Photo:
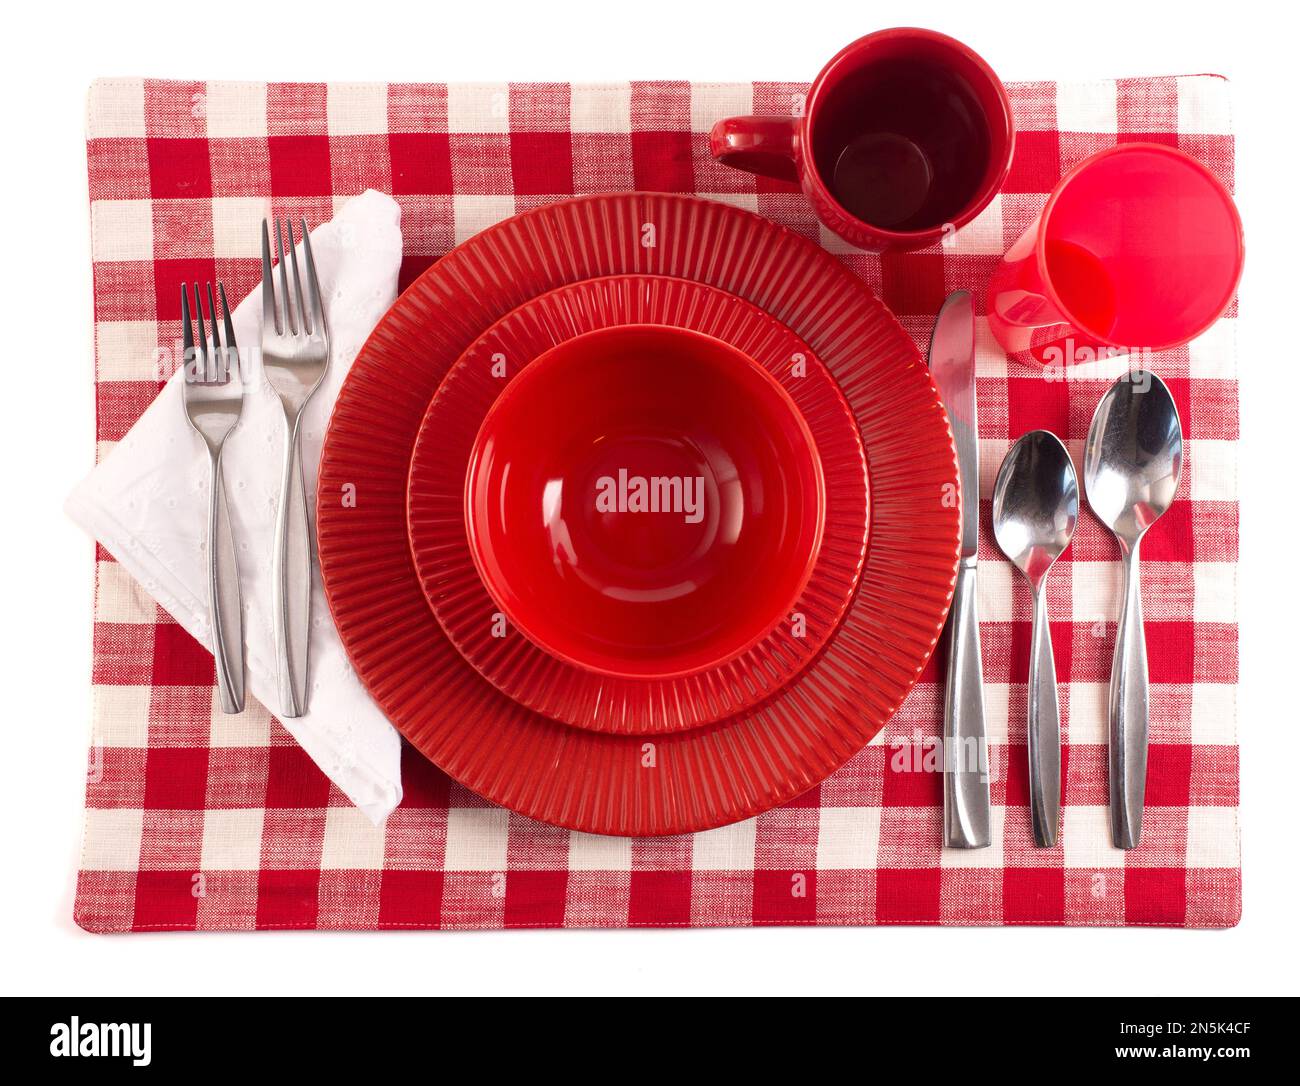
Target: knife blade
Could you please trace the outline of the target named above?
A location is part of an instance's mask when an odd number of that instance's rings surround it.
[[[974,355],[974,318],[971,297],[968,291],[958,290],[949,295],[939,312],[932,335],[929,354],[929,366],[951,426],[957,454],[961,492],[978,494],[979,478],[978,420],[975,390]],[[961,553],[963,557],[977,555],[978,504],[963,502],[961,521]]]
[[[975,376],[974,310],[968,291],[955,291],[947,297],[938,315],[930,343],[929,366],[952,429],[957,454],[961,511],[961,554],[949,619],[949,648],[944,710],[944,845],[953,848],[982,848],[991,844],[991,807],[989,789],[987,744],[984,716],[976,575],[979,513],[979,439]]]

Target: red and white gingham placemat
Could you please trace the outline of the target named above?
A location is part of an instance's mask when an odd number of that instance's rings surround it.
[[[689,837],[637,840],[591,837],[536,823],[477,799],[408,749],[403,764],[405,799],[383,828],[371,827],[258,704],[234,718],[217,710],[212,659],[100,550],[94,628],[94,722],[76,922],[91,930],[938,923],[1227,926],[1240,915],[1236,722],[1237,398],[1233,311],[1198,343],[1148,360],[1173,389],[1188,440],[1180,498],[1143,544],[1152,687],[1150,783],[1142,846],[1128,854],[1109,847],[1104,711],[1120,584],[1114,541],[1088,512],[1049,587],[1066,747],[1062,845],[1048,851],[1033,847],[1027,808],[1024,722],[1030,621],[1028,593],[987,532],[987,494],[1008,442],[1030,428],[1049,427],[1066,440],[1077,460],[1096,400],[1127,363],[1112,361],[1056,379],[1006,362],[981,324],[979,388],[985,500],[981,595],[995,822],[993,848],[966,853],[940,850],[941,785],[926,756],[940,727],[940,675],[934,662],[887,730],[829,780],[793,803],[747,822]],[[713,165],[706,132],[719,116],[795,109],[801,84],[426,85],[98,82],[90,92],[88,144],[95,292],[99,453],[121,438],[157,391],[155,348],[179,340],[179,283],[221,278],[236,297],[257,283],[260,218],[271,213],[325,220],[343,200],[370,186],[393,194],[402,206],[403,285],[456,243],[507,215],[565,195],[634,188],[698,193],[751,208],[826,244],[869,282],[923,346],[945,293],[972,286],[980,299],[989,273],[1067,168],[1117,139],[1168,142],[1202,159],[1231,186],[1234,156],[1225,82],[1211,76],[1008,86],[1020,130],[1014,166],[1001,196],[947,247],[881,258],[853,252],[820,229],[802,198],[788,187]]]

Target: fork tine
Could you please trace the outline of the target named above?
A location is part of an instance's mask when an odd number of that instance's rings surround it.
[[[227,378],[227,358],[221,341],[212,283],[206,282],[206,295],[208,307],[209,321],[211,329],[212,365],[214,372],[214,379],[220,382],[225,382]]]
[[[240,359],[236,342],[230,308],[226,296],[223,283],[218,281],[217,288],[222,310],[222,318],[224,327],[227,370],[232,362],[239,372],[239,377],[243,378],[243,372],[240,368]],[[215,311],[213,311],[213,320],[215,326]]]
[[[201,297],[198,283],[194,282],[193,287],[196,327],[196,342],[197,358],[199,362],[198,372],[202,381],[209,382],[215,379],[213,372],[211,356],[208,350],[207,334],[204,322]]]
[[[284,239],[281,230],[281,220],[276,219],[277,248],[282,294],[282,304],[284,315],[284,331],[290,334],[296,335],[298,331],[298,323],[289,289],[288,271],[285,259]],[[293,253],[293,239],[291,225],[289,225],[289,252]]]
[[[194,379],[195,374],[191,367],[194,361],[194,341],[187,287],[183,282],[181,288],[182,320],[182,338],[183,352],[181,362],[185,382],[189,382]]]
[[[267,218],[262,219],[262,291],[263,325],[264,329],[278,333],[282,330],[278,317],[277,319],[268,227]],[[277,237],[278,235],[278,219],[277,221]]]
[[[297,318],[303,332],[308,334],[312,331],[309,315],[305,306],[302,285],[293,237],[291,220],[286,220],[286,227],[289,237],[289,255],[294,286]]]
[[[310,303],[311,332],[324,334],[325,330],[323,301],[321,295],[320,286],[306,221],[301,219],[302,236],[308,285],[308,295]]]

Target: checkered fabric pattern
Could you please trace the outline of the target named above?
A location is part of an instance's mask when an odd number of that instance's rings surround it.
[[[90,930],[345,928],[353,929],[908,923],[1229,926],[1239,919],[1236,570],[1238,527],[1235,469],[1238,422],[1233,311],[1199,342],[1148,360],[1173,389],[1188,440],[1179,499],[1147,539],[1144,577],[1152,688],[1150,781],[1142,846],[1127,854],[1109,847],[1104,713],[1120,588],[1115,542],[1088,511],[1049,586],[1065,738],[1063,842],[1051,851],[1033,847],[1028,812],[1024,724],[1031,607],[1025,584],[1002,558],[987,527],[992,478],[1011,439],[1032,427],[1052,428],[1078,458],[1093,408],[1125,360],[1079,368],[1066,380],[1006,362],[981,321],[978,370],[983,469],[981,607],[994,799],[993,847],[970,852],[940,850],[941,777],[927,768],[941,720],[941,674],[934,660],[889,728],[831,778],[793,803],[746,822],[693,836],[639,840],[592,837],[536,823],[477,799],[407,748],[403,803],[380,829],[354,810],[260,705],[229,718],[218,710],[212,660],[100,551],[94,621],[94,721],[76,921]],[[321,220],[368,186],[392,193],[402,206],[405,284],[456,243],[509,214],[571,194],[636,188],[696,193],[750,208],[828,246],[872,286],[922,345],[946,291],[970,286],[980,299],[989,274],[1067,168],[1117,139],[1177,144],[1232,184],[1233,148],[1225,81],[1196,76],[1008,87],[1020,130],[1014,164],[1001,197],[945,247],[879,258],[850,250],[820,229],[798,192],[712,163],[706,133],[722,115],[791,112],[805,88],[797,84],[438,85],[98,82],[90,92],[88,133],[100,455],[110,451],[156,393],[154,348],[179,339],[178,284],[222,278],[236,297],[258,281],[258,221],[269,213]]]

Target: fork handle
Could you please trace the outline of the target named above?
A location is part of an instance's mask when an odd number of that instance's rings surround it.
[[[307,651],[310,623],[311,557],[306,492],[298,443],[300,412],[292,416],[286,411],[287,434],[280,497],[277,509],[273,580],[273,599],[278,687],[279,716],[290,718],[301,716],[306,709],[307,671]]]
[[[219,447],[210,451],[209,507],[207,548],[209,560],[208,600],[213,652],[222,712],[229,714],[241,713],[244,707],[244,673],[241,596],[232,528],[221,466],[222,451]]]

